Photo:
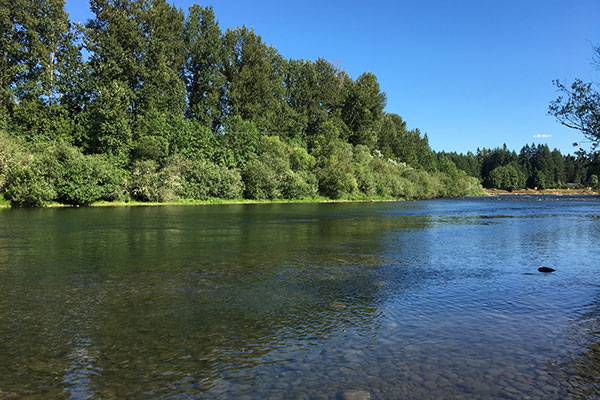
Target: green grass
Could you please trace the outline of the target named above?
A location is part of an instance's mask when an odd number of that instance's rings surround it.
[[[4,199],[4,198],[1,193],[0,196],[0,207],[10,207],[10,202]]]
[[[296,199],[271,199],[257,200],[240,198],[234,199],[211,198],[206,200],[182,199],[163,202],[145,202],[132,200],[126,201],[120,201],[110,202],[106,201],[96,202],[90,205],[95,207],[110,206],[148,206],[171,205],[201,205],[224,204],[282,204],[305,203],[319,203],[342,202],[359,202],[382,201],[387,201],[402,200],[399,199],[376,197],[369,198],[361,196],[346,197],[338,199],[333,199],[320,196],[315,197]],[[57,205],[49,205],[52,206],[59,206]]]
[[[336,199],[320,196],[296,199],[270,199],[257,200],[240,198],[232,199],[211,198],[205,200],[185,199],[181,199],[162,202],[146,202],[134,200],[110,201],[105,201],[95,202],[90,205],[92,207],[124,207],[147,206],[182,205],[201,205],[224,204],[280,204],[315,203],[335,203],[368,202],[400,201],[409,200],[420,200],[418,199],[410,199],[375,196],[357,195],[352,196],[346,196]],[[58,207],[72,207],[70,206],[55,202],[51,202],[44,206],[49,208]],[[4,208],[10,207],[10,203],[0,196],[0,207]]]

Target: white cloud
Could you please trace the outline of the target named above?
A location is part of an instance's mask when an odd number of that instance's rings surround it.
[[[553,136],[550,134],[537,134],[532,136],[535,138],[549,138]]]

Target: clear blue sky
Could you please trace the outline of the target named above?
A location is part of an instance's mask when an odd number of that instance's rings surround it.
[[[581,140],[580,133],[563,127],[547,114],[548,103],[557,95],[552,79],[571,81],[576,77],[589,81],[600,82],[600,71],[590,64],[593,44],[600,44],[600,0],[445,0],[361,1],[303,1],[299,2],[230,0],[214,2],[178,0],[171,2],[186,11],[191,4],[212,5],[222,30],[243,25],[253,27],[266,43],[273,45],[287,58],[310,59],[321,57],[340,64],[354,79],[363,72],[374,72],[388,100],[386,111],[400,114],[411,128],[418,128],[427,133],[433,149],[463,152],[481,147],[496,147],[506,143],[510,148],[518,150],[526,143],[545,142],[565,153],[573,151],[572,142]],[[66,6],[72,20],[83,22],[92,16],[86,0],[66,0]]]

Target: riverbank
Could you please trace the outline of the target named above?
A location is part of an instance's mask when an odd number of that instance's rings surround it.
[[[317,197],[294,199],[266,199],[258,200],[238,198],[239,199],[227,199],[213,198],[205,200],[181,199],[163,202],[145,202],[133,200],[123,201],[105,201],[95,202],[84,207],[125,207],[148,206],[193,205],[216,205],[214,204],[227,205],[256,204],[295,204],[318,203],[354,203],[408,201],[425,200],[434,198],[402,198],[380,197],[362,197],[362,196],[333,199],[327,197],[317,196]],[[51,202],[42,207],[47,208],[78,207],[55,202]],[[0,198],[0,208],[11,208],[10,203],[6,200]],[[473,196],[488,195],[484,192],[473,194]]]
[[[487,189],[483,188],[484,192],[488,195],[492,196],[503,195],[555,195],[559,196],[566,195],[598,195],[598,192],[588,188],[586,189],[529,189],[521,189],[513,191],[510,191],[498,189]]]
[[[216,198],[204,200],[184,199],[161,202],[145,202],[132,200],[128,201],[116,201],[112,202],[106,201],[95,202],[89,205],[82,207],[125,207],[148,206],[192,205],[214,205],[218,204],[225,205],[258,204],[290,204],[313,203],[346,203],[369,202],[381,202],[404,201],[408,199],[380,198],[352,198],[332,199],[324,197],[314,197],[316,198],[259,200],[247,199],[222,199]],[[77,207],[53,202],[45,205],[44,208]],[[0,208],[11,208],[10,202],[0,198]]]

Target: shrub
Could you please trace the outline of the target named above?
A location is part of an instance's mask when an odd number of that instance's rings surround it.
[[[57,200],[63,204],[76,205],[87,205],[100,200],[116,200],[122,197],[125,192],[126,172],[112,163],[103,155],[84,155],[76,148],[64,143],[59,143],[40,155],[46,165],[51,166],[52,173],[57,193]]]
[[[282,192],[283,197],[290,199],[297,199],[301,198],[312,197],[316,195],[318,191],[318,181],[315,175],[308,171],[294,172],[290,171],[284,181]]]
[[[354,194],[358,189],[358,185],[356,179],[348,169],[340,168],[339,165],[335,163],[319,170],[319,191],[325,195],[334,198],[339,198],[348,195]]]
[[[142,201],[154,201],[161,202],[177,199],[177,193],[182,193],[182,188],[180,172],[177,163],[169,163],[164,168],[159,169],[158,163],[152,160],[142,160],[134,163],[131,174],[129,189],[132,198]]]
[[[26,163],[15,165],[7,180],[4,193],[4,198],[10,202],[11,206],[16,207],[40,207],[53,200],[56,196],[56,192],[52,180],[48,178],[46,166],[35,158],[31,157]]]
[[[10,137],[4,132],[0,130],[0,193],[4,190],[10,176],[15,168],[25,160],[25,154],[23,148],[17,141]]]
[[[280,175],[270,165],[260,160],[256,159],[248,162],[243,169],[242,175],[245,186],[244,197],[252,199],[274,199],[282,197]]]
[[[324,145],[320,150],[319,158],[320,164],[317,175],[319,180],[319,190],[323,195],[334,198],[339,198],[348,195],[355,194],[358,190],[358,184],[354,175],[353,160],[353,146],[338,139],[333,139]]]
[[[241,197],[243,190],[243,185],[241,176],[237,170],[227,168],[216,164],[207,160],[200,159],[185,163],[183,169],[183,196],[187,198],[200,199],[206,199],[212,197],[231,199]]]

